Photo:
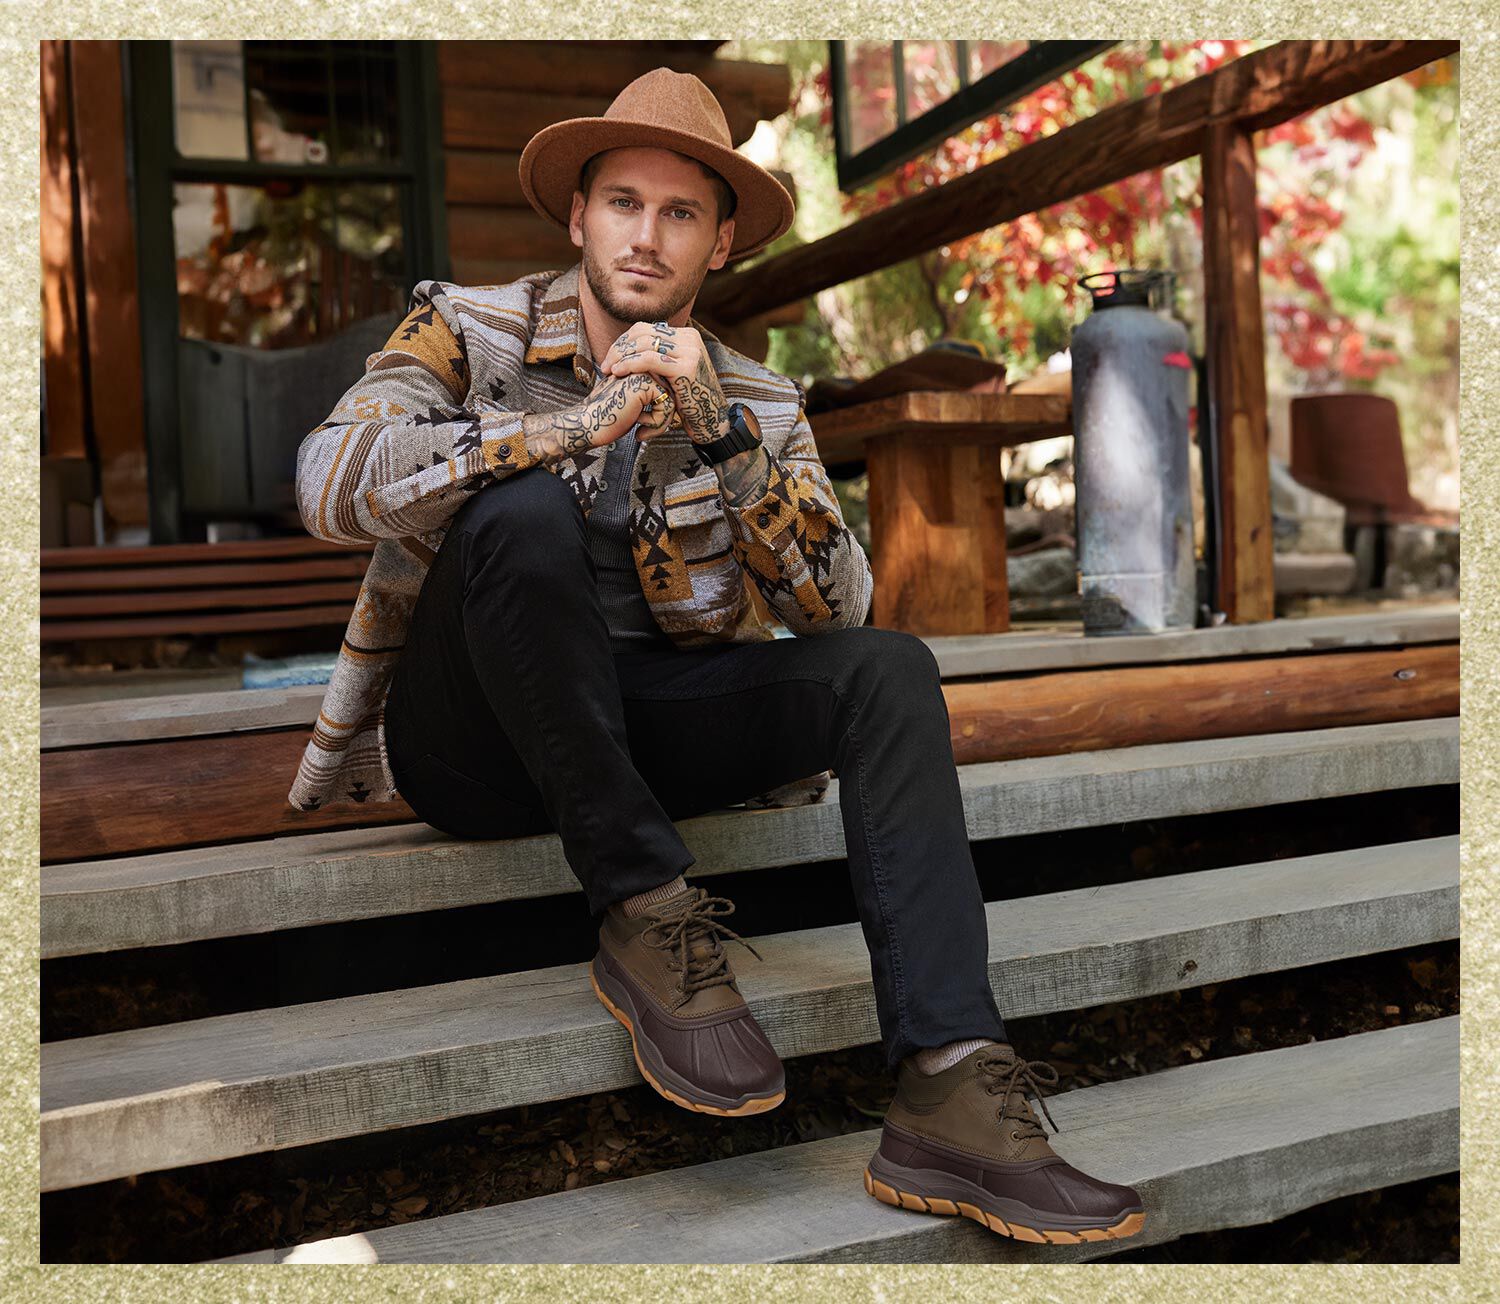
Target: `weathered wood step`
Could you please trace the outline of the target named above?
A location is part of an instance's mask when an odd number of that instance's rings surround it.
[[[582,964],[44,1044],[42,1048],[42,1186],[50,1189],[622,1087],[639,1081],[626,1035],[592,995]],[[988,904],[990,978],[1003,1013],[1012,1018],[1146,996],[1189,986],[1456,937],[1458,838],[1449,837],[1222,869]],[[778,1052],[788,1058],[877,1040],[867,951],[857,923],[754,939],[766,962],[734,957],[747,998]]]
[[[1144,1230],[1128,1241],[1037,1247],[996,1235],[966,1219],[937,1217],[888,1207],[864,1194],[862,1170],[879,1142],[877,1129],[278,1250],[238,1256],[223,1262],[671,1263],[802,1262],[1065,1262],[1097,1258],[1199,1232],[1272,1221],[1331,1199],[1455,1171],[1458,1165],[1459,1019],[1448,1018],[1184,1067],[1058,1095],[1047,1102],[1060,1128],[1056,1150],[1102,1178],[1140,1189],[1147,1211]]]
[[[43,866],[41,928],[43,957],[134,948],[579,891],[556,835],[492,842],[457,841],[422,824],[290,836],[231,846]],[[1458,720],[1449,718],[1136,747],[959,767],[969,836],[974,840],[1236,809],[1459,781]],[[804,808],[728,811],[681,822],[679,828],[697,859],[696,876],[842,858],[845,853],[836,782],[822,803]]]
[[[1314,651],[1453,642],[1460,636],[1456,602],[1391,611],[1277,620],[1123,638],[1088,637],[1076,632],[1019,632],[996,635],[933,636],[924,640],[933,650],[944,678],[1149,664]],[[92,702],[46,707],[42,711],[42,750],[312,725],[328,686],[321,684],[287,688],[175,693],[110,702]]]
[[[1226,737],[1457,717],[1460,703],[1458,643],[1054,672],[943,683],[954,763],[972,764]],[[330,802],[315,812],[297,812],[287,804],[287,776],[294,773],[313,730],[228,732],[200,737],[45,751],[42,756],[41,861],[48,864],[255,840],[297,832],[415,821],[405,802]],[[194,801],[181,800],[183,789],[192,789]]]

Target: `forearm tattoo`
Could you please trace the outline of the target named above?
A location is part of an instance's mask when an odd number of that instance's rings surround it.
[[[635,396],[657,384],[651,376],[636,373],[611,380],[578,406],[549,413],[532,413],[524,416],[522,428],[528,451],[535,461],[544,464],[565,460],[587,450],[609,442],[616,437],[630,407],[637,406]]]
[[[768,488],[770,472],[769,455],[762,445],[739,454],[718,465],[721,490],[727,504],[735,506],[754,501],[764,496]]]
[[[707,356],[701,356],[693,377],[671,377],[677,408],[690,435],[696,442],[708,442],[721,438],[727,428],[727,405]]]

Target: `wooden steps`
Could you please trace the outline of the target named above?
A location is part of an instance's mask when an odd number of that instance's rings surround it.
[[[1119,666],[1168,664],[1196,660],[1456,642],[1460,633],[1457,604],[1443,603],[1352,615],[1287,619],[1124,638],[1086,637],[1080,631],[927,637],[945,679]],[[312,725],[327,688],[322,684],[285,688],[176,693],[109,703],[88,703],[43,708],[41,725],[42,750]]]
[[[1065,1261],[1200,1231],[1275,1218],[1321,1200],[1454,1169],[1457,1050],[1451,1020],[1185,1068],[1056,1098],[1061,1150],[1098,1174],[1142,1186],[1152,1214],[1144,1237],[1108,1247],[1023,1247],[967,1223],[895,1211],[866,1196],[860,1178],[875,1136],[843,1137],[244,1259],[627,1260],[640,1253],[669,1261]],[[964,755],[964,726],[1011,735],[1006,693],[1067,703],[1093,702],[1078,725],[1055,728],[1046,753],[958,764],[969,838],[978,840],[1235,810],[1265,810],[1287,803],[1459,783],[1455,604],[1113,640],[1062,632],[929,639],[945,678],[957,756]],[[571,965],[50,1043],[42,1047],[42,1184],[49,1191],[637,1084],[627,1036],[591,994],[583,965]],[[44,710],[44,797],[70,807],[71,832],[109,849],[43,865],[42,935],[45,958],[108,952],[578,892],[556,836],[478,843],[451,839],[417,822],[320,829],[315,818],[265,822],[266,795],[284,805],[285,779],[229,804],[210,839],[179,829],[174,843],[136,842],[150,788],[133,777],[164,747],[196,785],[287,771],[276,748],[298,749],[325,691],[315,687],[176,695]],[[1447,836],[987,904],[991,981],[1007,1018],[1068,1010],[1457,937],[1458,838]],[[731,949],[749,1001],[780,1053],[791,1058],[877,1039],[867,951],[858,923],[753,938],[766,963]],[[722,811],[680,823],[700,877],[835,860],[845,854],[838,784],[814,807]],[[1305,712],[1276,727],[1274,711],[1304,703],[1347,660],[1364,680],[1398,663],[1405,671],[1382,711],[1431,716],[1318,726]],[[1173,740],[1108,747],[1099,740],[1132,713],[1146,739],[1166,715],[1159,684],[1121,695],[1116,688],[1152,673],[1198,693],[1198,715]],[[679,1222],[689,1210],[698,1217],[684,1240],[640,1234]],[[403,803],[347,819],[403,819]],[[1296,661],[1299,688],[1289,697],[1280,667]],[[1259,697],[1254,727],[1234,725]]]
[[[1097,1258],[1207,1230],[1271,1221],[1329,1199],[1453,1171],[1458,1166],[1459,1019],[1449,1018],[1195,1065],[1062,1094],[1047,1102],[1061,1129],[1055,1149],[1102,1178],[1137,1186],[1148,1209],[1144,1231],[1127,1241],[1064,1246],[1032,1246],[996,1235],[964,1219],[943,1218],[886,1207],[865,1194],[860,1175],[878,1143],[878,1129],[299,1246],[238,1256],[223,1262],[669,1263],[808,1262],[1067,1262]]]
[[[42,1188],[52,1190],[133,1174],[621,1087],[639,1081],[626,1036],[592,995],[582,965],[567,966],[52,1043],[42,1047]],[[1452,837],[1248,865],[987,905],[991,980],[1007,1018],[1077,1008],[1284,968],[1453,938],[1458,928],[1458,842]],[[858,924],[754,938],[766,963],[734,957],[750,1004],[780,1054],[788,1057],[862,1044],[877,1037],[868,959]]]
[[[457,840],[420,824],[317,833],[209,848],[43,866],[40,928],[44,958],[148,946],[579,891],[556,834],[486,843]],[[959,772],[971,841],[1459,781],[1458,720],[1448,718],[1167,744],[962,766]],[[845,853],[837,781],[822,803],[770,810],[733,810],[683,821],[679,826],[697,861],[694,877],[841,858]]]
[[[1422,647],[1150,667],[1063,672],[943,684],[953,761],[960,765],[1204,740],[1458,716],[1459,655],[1456,643]],[[312,731],[308,729],[254,732],[43,752],[42,858],[46,864],[249,840],[296,832],[410,821],[416,818],[403,800],[360,805],[341,801],[307,814],[289,807],[285,792]],[[193,802],[180,800],[184,788],[192,788]]]

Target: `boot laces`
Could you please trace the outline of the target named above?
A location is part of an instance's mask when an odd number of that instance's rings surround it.
[[[1026,1105],[1025,1097],[1029,1094],[1035,1098],[1054,1133],[1060,1131],[1048,1110],[1042,1095],[1042,1086],[1055,1087],[1059,1080],[1057,1070],[1044,1061],[1028,1061],[1012,1056],[990,1056],[979,1060],[979,1070],[989,1081],[984,1089],[991,1095],[1004,1093],[1004,1102],[999,1113],[999,1119],[1010,1119],[1022,1125],[1025,1130],[1017,1129],[1018,1138],[1044,1137],[1045,1131]]]
[[[685,994],[734,981],[720,938],[727,937],[742,944],[758,959],[764,959],[750,943],[718,920],[734,913],[735,907],[727,898],[709,896],[706,889],[698,888],[694,899],[683,908],[674,908],[670,914],[656,913],[641,937],[642,942],[656,949],[675,951],[675,963],[669,960],[668,967],[676,973],[678,989]],[[695,943],[705,943],[706,951],[703,955],[694,954]]]

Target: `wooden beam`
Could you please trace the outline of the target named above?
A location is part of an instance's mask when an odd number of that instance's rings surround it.
[[[448,213],[450,250],[454,260],[536,260],[539,266],[569,266],[581,257],[581,253],[572,243],[568,231],[547,221],[528,206],[523,208],[500,208],[455,206]]]
[[[357,554],[346,556],[328,555],[274,562],[254,562],[109,569],[42,571],[40,585],[42,594],[93,592],[133,592],[148,588],[193,588],[238,586],[277,582],[359,578],[366,573],[370,557]]]
[[[343,604],[345,612],[351,611],[363,584],[360,577],[333,582],[222,587],[209,589],[182,588],[159,591],[140,590],[42,596],[40,612],[44,638],[51,622],[71,617],[110,617],[137,614],[216,610],[227,608],[267,608]]]
[[[447,149],[445,153],[445,199],[449,205],[479,205],[491,207],[529,208],[520,186],[518,173],[519,151],[507,150]]]
[[[775,117],[787,108],[791,90],[789,69],[785,65],[720,59],[699,48],[669,49],[654,41],[619,41],[600,46],[570,41],[441,41],[437,44],[440,76],[445,89],[484,88],[537,92],[548,96],[562,89],[571,94],[612,98],[630,82],[659,66],[698,76],[716,96],[747,100],[765,117]]]
[[[54,571],[109,567],[155,566],[176,563],[200,563],[299,556],[371,556],[374,545],[368,543],[352,545],[337,544],[305,535],[206,544],[190,543],[120,547],[74,547],[41,550],[42,571]]]
[[[350,623],[350,603],[342,602],[335,606],[285,606],[274,611],[222,611],[207,615],[144,615],[130,618],[108,617],[42,621],[42,642],[80,642],[127,638],[184,638],[211,633],[262,633],[271,630],[312,629],[340,630]]]
[[[1260,218],[1256,187],[1257,161],[1253,131],[1234,123],[1215,123],[1207,130],[1203,153],[1203,249],[1208,393],[1205,397],[1214,433],[1219,483],[1219,606],[1233,623],[1268,620],[1275,616],[1274,550],[1269,465],[1269,426],[1265,372],[1265,345],[1259,276]]]
[[[996,161],[858,221],[829,236],[768,259],[748,270],[711,275],[699,297],[703,311],[725,322],[738,321],[904,261],[935,248],[1152,168],[1160,168],[1200,153],[1208,126],[1233,122],[1248,130],[1261,130],[1400,75],[1457,51],[1458,41],[1288,41],[1252,53],[1169,91],[1109,108]]]
[[[415,813],[400,799],[371,806],[347,805],[313,813],[293,809],[286,800],[311,733],[310,729],[238,735],[228,748],[208,740],[180,740],[131,746],[45,753],[42,768],[42,860],[70,860],[213,842],[242,840],[308,831],[412,821]],[[348,622],[348,605],[329,610],[328,624]]]
[[[1015,632],[1000,636],[936,636],[925,639],[945,679],[1124,665],[1148,665],[1249,656],[1455,642],[1460,628],[1456,602],[1422,607],[1290,619],[1122,637],[1086,637],[1079,629]],[[128,696],[132,672],[89,682],[87,702],[65,701],[69,688],[44,684],[41,717],[42,750],[312,724],[328,689],[326,682],[280,688],[196,690],[163,675],[152,692]],[[120,684],[118,699],[96,692]]]
[[[46,1190],[624,1087],[640,1082],[628,1038],[590,991],[585,965],[575,964],[47,1043],[41,1049],[41,1186]],[[1453,938],[1458,926],[1458,838],[1449,837],[1242,866],[987,904],[988,976],[1004,1015],[1015,1018],[1124,1000],[1272,970]],[[855,923],[756,938],[764,963],[735,961],[747,1000],[777,1052],[786,1058],[867,1043],[878,1037],[868,952],[859,924]]]
[[[42,643],[72,642],[124,638],[173,637],[321,628],[333,631],[345,628],[351,608],[347,602],[336,605],[299,607],[193,616],[96,618],[47,622],[41,626]]]
[[[1456,716],[1459,708],[1459,648],[1457,643],[1407,649],[1061,673],[995,681],[944,685],[956,763],[995,760],[1304,729]]]
[[[542,96],[532,92],[490,88],[445,87],[442,96],[442,134],[444,147],[520,151],[535,133],[557,121],[574,117],[602,116],[609,100],[597,97],[553,93]]]
[[[605,97],[490,88],[457,87],[444,89],[443,98],[443,121],[442,142],[445,148],[464,148],[521,151],[536,132],[556,122],[577,117],[603,117],[611,100]],[[751,101],[742,96],[720,97],[733,142],[740,146],[754,131],[761,117]]]
[[[452,260],[452,278],[455,284],[471,287],[505,285],[533,272],[556,269],[563,270],[579,260],[581,253],[575,249],[574,256],[565,261],[535,258],[525,259],[491,259],[454,256]]]
[[[1047,1101],[1060,1129],[1056,1152],[1100,1178],[1140,1189],[1148,1208],[1144,1229],[1129,1239],[1039,1246],[995,1234],[969,1221],[889,1208],[866,1195],[860,1175],[881,1141],[878,1128],[431,1218],[214,1261],[226,1263],[780,1263],[1056,1264],[1103,1259],[1199,1233],[1269,1223],[1335,1199],[1456,1171],[1459,1163],[1459,1027],[1454,1016],[1184,1066],[1063,1093]],[[1393,1130],[1403,1139],[1400,1146],[1380,1144]]]
[[[1458,648],[1455,644],[1419,648],[1080,672],[943,685],[957,764],[1216,737],[1452,716],[1458,712]],[[299,729],[42,753],[42,857],[51,862],[263,837],[296,830],[391,822],[390,803],[302,814],[288,806],[285,799],[311,730]],[[184,804],[179,795],[190,788],[195,800]]]

